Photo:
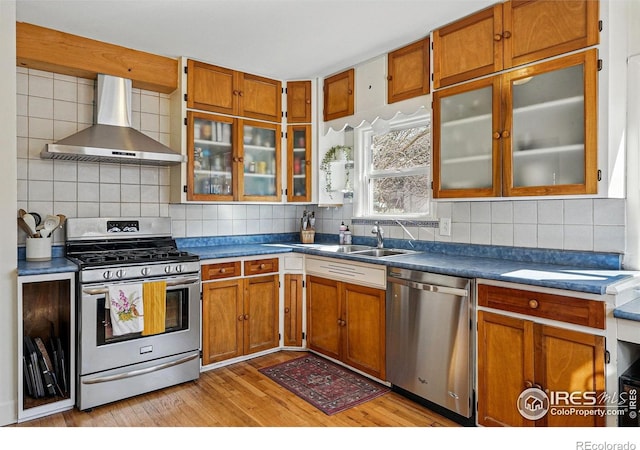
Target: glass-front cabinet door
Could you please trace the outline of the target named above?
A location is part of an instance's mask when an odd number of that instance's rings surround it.
[[[596,95],[597,59],[596,51],[592,50],[504,74],[505,104],[510,106],[505,113],[505,129],[511,130],[511,136],[502,143],[512,151],[504,153],[504,185],[505,195],[594,194],[597,190]]]
[[[212,200],[229,201],[235,198],[234,180],[234,163],[237,159],[237,145],[235,145],[236,123],[233,118],[193,112],[188,112],[188,159],[187,168],[188,172],[187,195],[188,200]]]
[[[280,173],[281,155],[280,151],[281,133],[280,125],[189,111],[188,116],[188,169],[187,200],[196,201],[278,201],[281,187]]]
[[[278,201],[281,187],[280,174],[280,163],[281,129],[280,125],[261,122],[238,119],[238,126],[242,133],[241,152],[238,176],[240,199],[250,201]]]
[[[499,156],[501,135],[499,122],[500,88],[499,77],[493,77],[434,92],[433,163],[433,190],[435,198],[476,197],[498,196],[500,191],[500,160]]]
[[[307,202],[311,200],[311,125],[290,125],[287,129],[287,200],[290,202]]]

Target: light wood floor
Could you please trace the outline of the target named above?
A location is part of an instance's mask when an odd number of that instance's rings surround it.
[[[451,427],[459,425],[396,393],[392,392],[332,416],[328,416],[258,372],[258,369],[301,356],[300,352],[283,351],[202,373],[199,380],[182,384],[99,407],[89,412],[82,412],[75,409],[16,425],[20,427]]]

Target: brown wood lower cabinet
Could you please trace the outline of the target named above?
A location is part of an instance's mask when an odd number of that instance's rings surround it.
[[[284,325],[283,342],[285,346],[294,346],[298,347],[302,346],[302,340],[303,336],[302,327],[302,305],[303,275],[299,274],[284,274],[285,283],[284,294]]]
[[[362,371],[384,380],[386,376],[385,357],[385,291],[378,289],[311,276],[307,276],[307,340],[309,348],[331,357]]]
[[[243,278],[203,283],[203,349],[202,364],[206,365],[220,361],[277,347],[279,343],[278,327],[279,283],[277,274],[247,278]]]
[[[556,392],[591,393],[602,394],[605,389],[604,366],[604,337],[542,324],[531,321],[485,311],[478,311],[478,424],[486,426],[582,426],[587,427],[604,426],[605,418],[596,414],[559,414],[551,411],[536,421],[526,419],[518,412],[517,401],[522,391],[530,387],[542,389],[549,395]],[[585,399],[584,403],[576,405],[581,409],[595,411],[599,405],[588,405],[590,399]],[[565,413],[568,409],[559,408]]]

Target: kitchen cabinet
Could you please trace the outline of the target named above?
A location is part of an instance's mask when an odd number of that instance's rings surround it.
[[[307,80],[301,81],[288,81],[286,90],[287,98],[287,124],[308,123],[312,123],[312,115],[311,111],[312,105],[312,90],[311,81]]]
[[[383,380],[386,376],[385,355],[385,290],[313,276],[307,276],[307,340],[309,348]]]
[[[430,72],[429,61],[429,52],[430,40],[428,37],[408,45],[389,53],[387,60],[388,69],[387,80],[387,103],[392,103],[427,94],[430,92],[430,83],[429,76]]]
[[[274,348],[279,345],[279,293],[278,258],[267,259],[244,261],[244,269],[240,261],[230,261],[203,265],[202,276],[203,303],[202,308],[202,366]]]
[[[287,200],[290,202],[307,202],[311,201],[311,182],[312,170],[311,137],[311,125],[288,125],[287,130]]]
[[[569,1],[550,1],[546,0],[524,1],[513,0],[497,4],[435,30],[433,36],[434,87],[436,89],[489,74],[595,45],[599,43],[598,1],[587,0]]]
[[[542,390],[549,396],[552,392],[605,393],[605,337],[597,334],[597,329],[604,329],[604,306],[603,302],[480,284],[478,288],[478,333],[477,346],[478,384],[477,419],[480,426],[604,426],[604,418],[596,414],[556,414],[549,410],[543,417],[535,421],[524,418],[517,409],[517,400],[524,389],[533,388]],[[561,322],[587,324],[594,329],[594,333],[572,330]],[[508,313],[527,310],[532,313],[528,318],[523,318],[523,313],[515,316]],[[547,317],[557,321],[559,326],[551,325],[538,319]],[[581,407],[595,411],[599,407],[585,402]],[[560,406],[564,403],[558,403],[551,406]]]
[[[244,117],[273,122],[280,122],[282,115],[281,99],[282,95],[281,81],[266,78],[188,59],[187,66],[187,108],[204,110],[212,112]]]
[[[323,94],[324,96],[324,120],[325,122],[354,114],[354,93],[355,71],[353,68],[326,78],[325,77]]]
[[[287,346],[302,347],[303,329],[302,330],[303,280],[303,274],[285,274],[284,278],[285,282],[284,295],[284,323],[283,344]]]
[[[198,201],[235,201],[279,201],[281,186],[281,129],[280,125],[225,116],[208,114],[194,111],[187,111],[187,199]]]
[[[75,399],[75,273],[57,273],[52,274],[25,276],[18,277],[18,352],[18,423],[73,408]],[[29,354],[25,345],[25,336],[39,339],[44,343],[45,351],[43,355],[48,367],[55,374],[61,390],[54,395],[39,396],[35,394],[30,394],[29,382],[25,376],[29,370],[30,362]],[[51,345],[52,336],[56,347],[55,352]],[[34,370],[38,370],[37,364],[33,364]],[[61,341],[58,347],[56,337]]]
[[[593,49],[587,51],[540,63],[434,92],[434,180],[433,189],[435,198],[540,195],[592,194],[597,192],[597,52]]]

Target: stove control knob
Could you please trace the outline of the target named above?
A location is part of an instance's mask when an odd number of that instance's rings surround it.
[[[171,273],[172,269],[171,266],[167,265],[164,269],[165,273]]]
[[[116,273],[117,278],[122,278],[126,275],[126,271],[124,270],[118,270]]]
[[[185,267],[181,264],[176,266],[176,272],[180,273],[183,272],[184,268]]]
[[[142,268],[141,273],[144,276],[146,276],[150,274],[150,268],[146,267],[144,268]]]
[[[109,271],[105,271],[103,274],[103,278],[109,280],[107,279],[111,279],[113,276],[113,272]]]

